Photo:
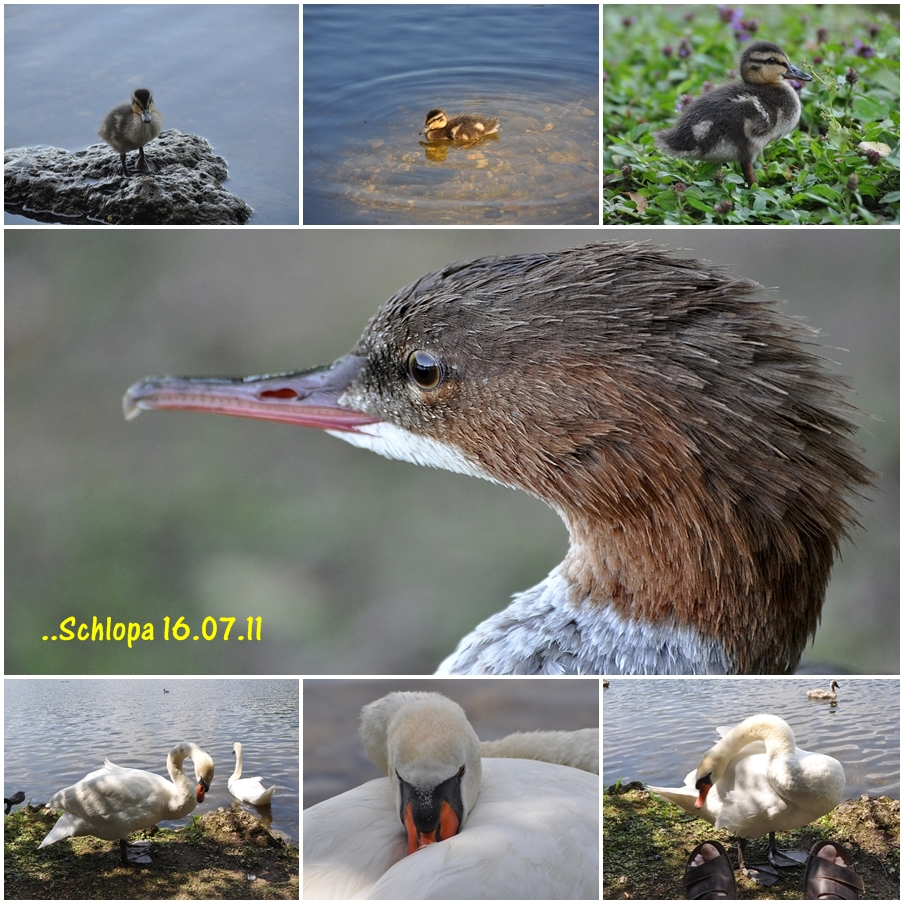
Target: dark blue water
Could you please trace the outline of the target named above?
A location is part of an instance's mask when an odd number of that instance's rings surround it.
[[[598,223],[598,6],[580,6],[342,6],[318,5],[304,7],[304,224],[351,223]],[[438,106],[451,113],[471,112],[500,118],[499,139],[487,138],[474,147],[424,147],[419,138],[427,111]]]
[[[134,88],[149,87],[164,118],[164,126],[203,136],[228,163],[229,177],[223,186],[255,208],[251,224],[298,224],[299,13],[296,5],[28,5],[5,6],[5,148],[52,146],[77,151],[99,142],[96,132],[109,108],[128,102]],[[32,223],[21,217],[7,216],[6,223]]]

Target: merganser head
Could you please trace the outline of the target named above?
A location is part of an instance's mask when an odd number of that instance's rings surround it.
[[[753,296],[761,287],[698,261],[679,259],[647,246],[607,242],[552,253],[487,258],[447,267],[402,289],[377,312],[353,350],[328,367],[289,374],[229,380],[154,377],[131,386],[123,401],[127,418],[151,408],[207,411],[314,426],[390,457],[487,478],[542,498],[560,514],[570,531],[570,552],[553,576],[566,590],[569,605],[633,627],[652,624],[705,639],[729,672],[752,673],[792,672],[818,622],[828,575],[841,538],[856,519],[848,498],[871,479],[848,435],[854,431],[839,382],[807,346],[810,334]]]

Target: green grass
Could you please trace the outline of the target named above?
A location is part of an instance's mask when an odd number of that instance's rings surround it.
[[[603,796],[603,900],[667,900],[684,898],[682,879],[690,851],[703,841],[717,839],[727,847],[733,866],[737,861],[736,843],[725,829],[716,830],[706,821],[693,817],[633,782],[607,788]],[[862,795],[859,799],[846,801],[829,814],[804,827],[776,835],[780,847],[808,851],[817,840],[834,840],[852,852],[856,868],[868,891],[864,897],[873,900],[900,900],[900,800]],[[802,899],[803,869],[782,870],[779,882],[771,887],[759,886],[736,871],[740,899],[779,900]],[[750,864],[763,863],[767,838],[753,840],[749,848]]]
[[[607,225],[710,224],[875,224],[899,222],[900,156],[899,38],[896,6],[808,6],[800,5],[749,7],[604,5],[604,221]],[[716,85],[735,75],[743,36],[775,42],[785,50],[792,62],[814,77],[801,91],[803,114],[793,133],[768,145],[754,166],[758,183],[749,190],[737,163],[718,164],[668,157],[655,150],[652,134],[676,121],[676,103],[684,94],[699,95],[705,81]],[[877,151],[869,153],[863,142],[875,144]]]

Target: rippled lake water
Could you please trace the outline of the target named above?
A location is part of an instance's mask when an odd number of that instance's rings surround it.
[[[594,224],[598,222],[598,6],[309,5],[304,7],[304,224]],[[419,137],[428,111],[439,106],[451,114],[466,111],[500,118],[500,133],[471,147],[423,142]]]
[[[298,721],[298,680],[81,679],[6,679],[4,683],[4,785],[7,796],[23,789],[26,803],[43,804],[56,792],[102,766],[105,756],[118,765],[167,775],[166,762],[170,749],[182,740],[193,741],[212,756],[216,775],[204,802],[183,820],[160,823],[168,828],[186,825],[192,817],[233,803],[226,783],[234,769],[233,742],[243,743],[243,776],[261,776],[266,786],[277,785],[269,811],[242,803],[242,807],[273,830],[298,842]]]
[[[669,787],[680,787],[703,753],[718,740],[717,726],[732,726],[753,714],[770,713],[786,720],[793,729],[798,747],[834,756],[843,764],[847,780],[846,797],[854,798],[862,794],[900,798],[900,692],[898,679],[863,679],[841,675],[836,705],[807,700],[806,691],[812,688],[829,688],[829,682],[807,676],[795,678],[719,679],[611,679],[603,700],[603,772],[604,788],[618,781],[638,781]]]

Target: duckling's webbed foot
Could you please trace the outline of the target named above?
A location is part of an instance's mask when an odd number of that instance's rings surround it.
[[[139,154],[137,168],[145,172],[152,173],[156,172],[155,168],[145,155],[143,149],[143,147],[139,149]]]
[[[749,187],[752,188],[756,181],[752,162],[748,161],[742,161],[741,164],[743,173]]]
[[[127,865],[133,865],[148,864],[152,862],[151,858],[148,853],[150,849],[150,842],[146,841],[130,843],[124,839],[120,839],[121,855],[122,862]]]

